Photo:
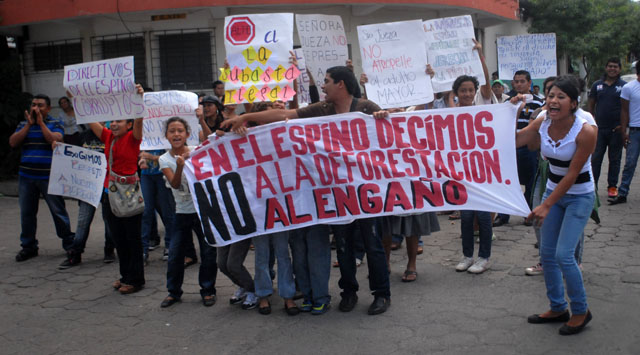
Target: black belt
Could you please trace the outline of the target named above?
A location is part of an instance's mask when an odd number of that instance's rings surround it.
[[[640,127],[629,127],[629,130],[632,131],[636,131],[640,130]]]
[[[589,171],[587,171],[580,174],[579,174],[574,183],[577,184],[589,182],[591,180],[590,177]],[[549,180],[550,180],[555,183],[558,184],[564,176],[559,175],[555,174],[550,171],[549,172],[549,177],[548,175]]]

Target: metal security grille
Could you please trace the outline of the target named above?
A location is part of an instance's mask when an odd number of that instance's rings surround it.
[[[34,74],[41,72],[54,72],[63,69],[65,65],[80,63],[83,61],[82,54],[82,46],[81,39],[71,39],[69,40],[29,43],[25,45],[24,57],[23,62],[25,75]]]
[[[215,29],[211,28],[204,29],[156,31],[150,33],[152,66],[153,87],[157,90],[211,90],[216,70],[216,62]]]
[[[98,60],[129,56],[134,56],[134,73],[136,82],[142,84],[145,88],[147,85],[147,69],[144,33],[128,33],[106,36],[97,36],[91,38],[92,60]]]

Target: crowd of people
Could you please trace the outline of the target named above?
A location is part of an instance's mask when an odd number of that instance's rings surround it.
[[[332,239],[337,251],[335,266],[340,268],[340,311],[351,312],[358,302],[357,269],[366,256],[369,288],[374,298],[367,311],[371,316],[385,312],[391,304],[389,253],[406,239],[407,263],[402,282],[418,280],[416,261],[421,239],[440,229],[435,213],[358,219],[348,224],[325,225],[319,224],[291,231],[263,235],[218,248],[207,244],[183,170],[193,148],[186,143],[193,127],[177,116],[166,121],[165,134],[171,149],[141,152],[142,118],[81,125],[75,123],[73,107],[66,96],[58,101],[63,112],[59,120],[50,116],[51,102],[46,95],[35,95],[23,121],[9,140],[12,147],[22,147],[19,188],[22,232],[20,238],[22,248],[15,258],[19,263],[39,255],[35,224],[39,196],[43,196],[52,214],[57,234],[67,255],[59,268],[64,269],[80,265],[96,208],[79,200],[78,226],[73,234],[63,197],[47,194],[53,146],[62,141],[105,153],[110,163],[102,199],[102,214],[105,225],[104,263],[119,260],[121,277],[112,284],[122,295],[137,292],[145,285],[144,267],[150,251],[160,245],[157,223],[158,214],[165,228],[164,257],[167,262],[167,295],[160,304],[163,309],[181,301],[185,268],[200,261],[198,281],[203,305],[209,307],[216,303],[216,278],[218,269],[238,287],[229,301],[247,310],[257,308],[262,315],[271,313],[270,296],[274,293],[273,280],[277,279],[278,295],[283,298],[286,313],[293,316],[305,311],[318,316],[331,309],[329,289]],[[582,280],[581,261],[585,227],[590,216],[597,220],[597,183],[604,152],[609,149],[608,195],[610,204],[625,203],[640,150],[640,72],[637,66],[638,79],[629,83],[620,80],[621,63],[616,57],[608,61],[603,79],[594,83],[589,94],[588,112],[578,108],[583,84],[573,75],[548,78],[541,89],[533,85],[530,74],[523,70],[515,72],[510,92],[502,80],[490,79],[479,42],[475,46],[482,63],[486,83],[480,86],[476,77],[463,75],[456,79],[450,92],[438,94],[435,101],[423,105],[385,110],[366,98],[365,74],[357,81],[351,63],[327,69],[322,88],[325,98],[321,102],[312,78],[311,105],[299,108],[296,99],[288,105],[280,101],[246,105],[244,114],[236,114],[236,105],[224,105],[224,83],[213,83],[214,95],[201,94],[198,112],[202,141],[211,134],[245,133],[254,126],[282,120],[310,118],[357,111],[385,120],[391,112],[510,103],[519,106],[515,136],[519,180],[532,211],[525,223],[535,228],[541,263],[526,269],[527,275],[544,275],[550,306],[548,311],[528,317],[530,323],[563,322],[560,334],[578,334],[592,318]],[[510,222],[508,215],[483,211],[462,210],[460,214],[461,256],[455,271],[479,274],[490,268],[493,229]],[[144,198],[144,211],[124,218],[113,213],[108,196],[115,180],[140,184]],[[255,273],[251,274],[244,264],[250,248],[255,248]],[[617,187],[623,146],[627,151],[621,186]],[[199,245],[199,257],[193,242],[194,231]],[[474,260],[474,238],[480,245]],[[433,76],[433,70],[427,65],[426,72]],[[302,303],[294,301],[298,292]],[[145,91],[138,85],[139,95]]]

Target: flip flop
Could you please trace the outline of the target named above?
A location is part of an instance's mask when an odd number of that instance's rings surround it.
[[[406,270],[405,271],[402,278],[402,282],[413,282],[417,280],[417,275],[418,275],[416,271]]]

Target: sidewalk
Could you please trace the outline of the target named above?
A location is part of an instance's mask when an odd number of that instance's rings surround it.
[[[583,264],[588,300],[594,319],[581,335],[563,338],[556,333],[560,325],[530,325],[525,321],[528,315],[548,309],[543,278],[524,276],[524,268],[538,262],[533,229],[522,225],[522,217],[512,217],[510,224],[494,229],[497,238],[492,247],[492,268],[481,276],[455,272],[454,267],[461,255],[458,221],[449,221],[446,216],[439,216],[442,231],[425,238],[425,253],[418,257],[418,281],[411,283],[399,282],[407,261],[404,250],[393,251],[391,265],[392,307],[380,316],[367,316],[366,310],[372,299],[368,292],[367,263],[359,268],[358,277],[361,286],[359,303],[351,313],[339,312],[339,269],[332,268],[330,284],[333,307],[327,314],[315,317],[304,313],[294,317],[286,316],[280,297],[272,296],[273,315],[263,317],[256,310],[246,311],[227,303],[235,288],[225,276],[218,272],[218,303],[209,309],[201,305],[197,283],[197,265],[186,271],[183,302],[166,309],[158,307],[166,294],[166,263],[161,260],[162,247],[151,252],[149,266],[145,269],[147,282],[145,289],[135,295],[121,296],[110,287],[118,275],[118,263],[102,264],[104,225],[97,212],[82,265],[63,271],[56,270],[64,255],[46,205],[41,201],[38,221],[39,225],[40,257],[16,264],[14,257],[19,248],[20,229],[18,199],[6,192],[16,188],[16,182],[0,182],[0,221],[3,231],[0,235],[0,320],[0,342],[3,354],[26,353],[49,354],[94,354],[122,352],[140,354],[239,354],[408,354],[635,354],[640,347],[640,178],[636,175],[627,204],[607,206],[605,191],[601,191],[601,225],[588,222]],[[67,207],[75,227],[78,204],[67,199]],[[253,271],[254,253],[250,252],[245,263]]]

